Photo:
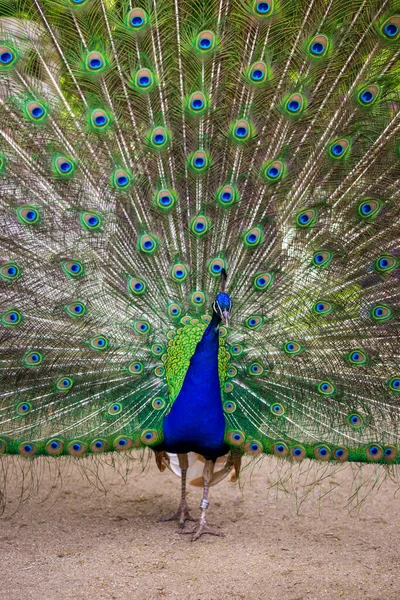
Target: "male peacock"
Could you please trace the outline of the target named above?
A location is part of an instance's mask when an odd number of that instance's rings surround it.
[[[207,526],[208,487],[234,469],[238,475],[242,455],[272,454],[291,461],[374,462],[392,469],[399,463],[400,386],[399,301],[399,139],[400,7],[396,0],[138,0],[137,4],[123,0],[0,0],[0,183],[1,195],[0,312],[1,348],[0,453],[27,457],[77,457],[151,447],[161,470],[169,463],[169,453],[178,454],[182,477],[182,500],[177,514],[181,527],[190,517],[186,503],[187,453],[194,451],[204,458],[202,514],[193,534],[217,533]],[[224,469],[212,473],[216,458],[227,455]]]

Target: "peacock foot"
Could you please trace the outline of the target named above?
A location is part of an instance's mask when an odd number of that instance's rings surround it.
[[[207,534],[223,537],[226,535],[222,532],[208,526],[205,520],[200,519],[199,523],[192,527],[188,529],[184,529],[178,533],[185,534],[193,534],[192,541],[195,541],[201,537],[202,535]]]
[[[188,507],[186,503],[181,503],[177,511],[168,516],[160,518],[160,522],[165,522],[177,520],[179,524],[179,528],[184,528],[186,521],[191,521],[196,522],[197,520],[190,515]]]

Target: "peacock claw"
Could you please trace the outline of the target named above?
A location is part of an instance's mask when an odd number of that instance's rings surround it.
[[[224,533],[210,527],[209,527],[205,521],[201,522],[201,521],[193,527],[188,529],[185,529],[179,532],[181,534],[194,534],[191,541],[195,541],[205,534],[215,535],[216,536],[225,537]]]
[[[160,518],[160,522],[167,522],[177,520],[179,524],[179,528],[184,528],[186,521],[191,521],[196,522],[197,520],[190,515],[189,510],[187,504],[183,505],[180,505],[177,511],[168,516]]]

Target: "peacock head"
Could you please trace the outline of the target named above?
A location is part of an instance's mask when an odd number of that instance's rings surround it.
[[[227,293],[223,292],[219,292],[216,296],[213,305],[213,310],[223,321],[226,326],[228,326],[230,311],[232,307],[232,302],[230,297]]]

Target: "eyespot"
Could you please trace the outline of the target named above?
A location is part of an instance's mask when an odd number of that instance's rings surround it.
[[[189,325],[191,322],[191,318],[187,315],[185,315],[185,316],[181,318],[180,323],[184,325]],[[180,331],[181,330],[178,330],[178,334]]]
[[[380,211],[383,205],[383,203],[379,200],[370,199],[366,199],[359,204],[357,208],[357,212],[358,216],[364,220],[373,221]]]
[[[248,370],[249,374],[253,376],[260,376],[264,373],[264,369],[262,365],[261,364],[257,362],[253,362],[253,363],[249,365]]]
[[[392,462],[396,459],[398,455],[398,451],[396,447],[392,446],[385,446],[383,450],[383,456],[385,460],[385,462],[391,463]]]
[[[281,180],[285,173],[285,165],[282,161],[278,160],[273,160],[275,161],[270,161],[266,163],[262,166],[262,173],[265,179],[270,183],[275,183]]]
[[[231,206],[239,200],[240,198],[239,190],[233,185],[228,184],[221,187],[217,190],[217,202],[222,206],[226,208]]]
[[[133,182],[133,177],[131,173],[126,170],[122,169],[117,169],[112,173],[110,181],[112,186],[116,189],[121,191],[125,190],[129,188]]]
[[[250,315],[245,321],[245,326],[250,329],[255,330],[262,326],[264,321],[263,317],[256,315]]]
[[[331,396],[335,394],[336,390],[335,386],[329,381],[322,381],[317,384],[317,389],[319,393],[325,396]]]
[[[273,454],[278,457],[285,457],[289,454],[289,450],[286,444],[282,442],[278,442],[273,445]]]
[[[319,59],[325,57],[328,51],[329,47],[329,39],[324,35],[320,34],[313,37],[309,42],[307,46],[307,50],[309,54],[312,58],[316,58]]]
[[[296,117],[301,115],[305,109],[306,103],[305,99],[303,95],[299,93],[293,93],[285,98],[283,105],[284,112],[288,115],[292,117]]]
[[[198,51],[202,53],[206,53],[214,49],[216,45],[216,37],[214,33],[210,31],[203,31],[197,36],[196,40],[195,45]]]
[[[52,439],[47,442],[45,449],[47,453],[48,454],[52,456],[58,456],[62,454],[64,450],[64,443],[60,440],[56,439]]]
[[[80,220],[83,228],[88,230],[95,231],[101,229],[102,225],[102,217],[98,213],[94,212],[90,212],[82,211],[80,214]]]
[[[245,246],[249,248],[253,248],[259,245],[263,240],[263,230],[260,225],[247,230],[243,235],[243,239]]]
[[[155,236],[149,233],[141,234],[138,241],[138,247],[143,253],[151,255],[155,253],[159,246],[159,242]]]
[[[269,77],[269,71],[267,65],[263,61],[259,61],[254,63],[246,70],[245,75],[249,83],[255,86],[259,86],[265,84]]]
[[[0,70],[2,69],[11,67],[15,63],[17,56],[15,50],[11,46],[5,45],[0,43]]]
[[[111,118],[109,114],[104,110],[99,108],[94,110],[93,110],[90,116],[90,125],[94,131],[99,132],[107,130],[111,122]]]
[[[385,273],[389,273],[395,269],[399,264],[399,260],[395,256],[388,254],[383,254],[376,260],[375,264],[375,268],[378,272]]]
[[[150,69],[144,68],[137,71],[132,80],[132,85],[137,91],[142,92],[148,92],[153,89],[156,84],[156,78],[154,73]]]
[[[106,61],[103,55],[99,52],[90,52],[87,56],[85,60],[85,66],[88,71],[94,73],[98,73],[103,71],[107,65]]]
[[[240,344],[235,344],[230,347],[229,351],[231,355],[232,356],[236,357],[241,355],[243,353],[244,349],[242,345]]]
[[[342,159],[349,154],[350,150],[350,141],[345,138],[335,140],[330,144],[328,152],[330,157],[336,160]]]
[[[108,408],[108,414],[112,416],[119,414],[122,412],[123,408],[122,404],[119,402],[113,402],[115,403],[111,403]]]
[[[211,223],[209,219],[204,216],[200,215],[190,220],[190,228],[192,233],[198,237],[205,235],[210,229]]]
[[[7,282],[11,282],[17,280],[22,274],[21,270],[17,264],[13,262],[3,263],[0,267],[0,276],[3,280]]]
[[[219,258],[215,258],[208,262],[208,272],[214,277],[219,277],[221,274],[222,269],[226,269],[226,263],[223,259]]]
[[[133,445],[133,441],[130,437],[124,436],[119,436],[114,440],[113,445],[114,449],[118,451],[125,451],[131,449]]]
[[[162,150],[166,148],[170,140],[170,135],[168,131],[163,127],[157,127],[148,133],[147,140],[151,148],[155,150]]]
[[[259,272],[255,277],[253,281],[254,286],[256,290],[260,291],[264,291],[268,289],[272,286],[274,279],[274,273],[272,272]]]
[[[396,393],[400,393],[400,377],[394,377],[390,379],[387,384],[390,390]]]
[[[233,391],[234,387],[234,385],[230,382],[225,382],[224,387],[224,392],[227,393],[231,393]]]
[[[320,461],[329,461],[331,457],[332,454],[330,448],[324,445],[320,445],[315,448],[314,453],[315,458]]]
[[[203,323],[205,323],[207,326],[211,321],[211,317],[208,315],[202,315],[201,319]]]
[[[236,409],[236,404],[232,401],[225,401],[223,405],[224,411],[227,413],[233,413]]]
[[[138,361],[133,361],[129,363],[128,368],[129,373],[133,374],[134,375],[138,375],[142,374],[144,370],[144,366],[142,362]]]
[[[94,453],[101,453],[107,450],[107,443],[105,440],[101,439],[97,439],[93,440],[90,446],[90,450]]]
[[[202,115],[206,112],[209,107],[209,100],[207,96],[203,93],[201,91],[197,91],[192,94],[186,101],[186,107],[190,114],[197,116]]]
[[[319,212],[315,209],[307,209],[309,210],[304,210],[297,214],[296,219],[296,225],[301,228],[306,228],[310,227],[315,224]]]
[[[30,225],[37,224],[40,220],[40,214],[37,208],[30,205],[26,205],[17,208],[16,211],[18,219],[21,223]]]
[[[85,5],[88,0],[69,0],[70,4],[75,8]]]
[[[230,431],[227,436],[228,443],[229,443],[234,446],[239,446],[243,444],[245,440],[245,436],[244,436],[243,432],[236,430],[237,431]]]
[[[182,283],[186,279],[188,275],[188,271],[187,267],[183,264],[182,263],[178,263],[171,267],[170,274],[172,278],[175,282]]]
[[[204,292],[200,291],[194,291],[191,297],[191,301],[193,305],[197,306],[201,306],[205,303],[206,299]]]
[[[0,439],[0,455],[4,453],[5,453],[7,446],[5,442],[5,441]]]
[[[400,15],[394,15],[385,21],[381,28],[381,32],[386,39],[391,41],[395,40],[399,37],[400,25]],[[1,53],[1,48],[0,51]]]
[[[32,407],[31,403],[27,402],[21,402],[17,405],[16,410],[17,414],[21,416],[24,416],[30,412],[31,412],[32,408]]]
[[[275,402],[277,403],[273,403],[270,407],[270,411],[273,415],[277,416],[281,416],[284,414],[285,410],[282,404]]]
[[[126,21],[129,28],[133,31],[137,32],[142,30],[149,24],[150,20],[147,12],[140,8],[134,8],[127,14]]]
[[[143,444],[148,445],[152,445],[157,442],[158,436],[157,432],[154,430],[147,429],[149,430],[144,430],[140,438]]]
[[[292,340],[290,341],[285,343],[282,348],[285,353],[291,356],[294,356],[300,354],[304,349],[304,348],[299,342]]]
[[[326,316],[333,312],[334,308],[333,304],[324,300],[318,300],[312,307],[312,312],[317,315],[322,316]]]
[[[333,450],[333,459],[339,462],[343,462],[347,461],[349,454],[348,450],[346,448],[342,447],[338,447]]]
[[[43,354],[38,351],[34,350],[29,350],[31,351],[26,352],[23,357],[23,363],[28,367],[37,367],[41,365],[44,359]]]
[[[377,461],[382,459],[384,455],[381,446],[380,446],[376,444],[370,444],[366,449],[366,454],[367,458],[373,461]]]
[[[157,344],[153,344],[151,348],[151,353],[155,356],[161,356],[165,351],[165,349],[163,345],[156,343]]]
[[[151,329],[150,323],[146,320],[138,320],[133,323],[133,327],[136,332],[142,335],[150,333]]]
[[[35,122],[40,122],[45,119],[47,115],[47,111],[46,107],[42,104],[38,102],[31,102],[27,105],[26,110],[27,114],[30,119]]]
[[[38,451],[38,447],[34,444],[30,442],[23,442],[18,446],[18,450],[20,455],[26,458],[32,458],[37,452]]]
[[[290,448],[290,456],[294,461],[299,462],[303,461],[306,457],[306,453],[305,448],[299,445],[295,446]]]
[[[370,314],[371,316],[376,322],[381,323],[385,322],[389,320],[393,317],[393,313],[392,309],[388,306],[384,304],[379,304],[377,305],[371,309]]]
[[[323,268],[327,267],[330,263],[333,257],[333,253],[328,251],[323,250],[319,250],[313,255],[312,264],[312,265],[321,268]]]
[[[256,456],[263,452],[263,447],[261,443],[260,442],[256,440],[252,440],[252,441],[246,443],[244,446],[245,453],[249,455]]]
[[[347,359],[350,364],[356,366],[364,366],[369,362],[369,358],[368,356],[363,350],[359,349],[354,349],[349,352],[347,356]]]
[[[253,5],[253,11],[255,15],[262,18],[267,17],[268,17],[272,14],[274,5],[274,0],[271,0],[267,1],[269,2],[256,0]]]
[[[157,397],[152,400],[152,406],[154,410],[162,410],[166,405],[166,401],[161,397]]]
[[[23,320],[23,316],[21,312],[16,309],[12,308],[5,311],[0,315],[1,320],[1,324],[6,326],[13,327],[18,326]]]
[[[175,337],[176,336],[176,332],[173,330],[171,330],[167,332],[167,336],[168,340],[172,341]]]
[[[156,368],[155,366],[154,372],[155,376],[160,377],[164,377],[165,373],[166,372],[164,367],[162,366],[157,366]]]
[[[147,288],[146,283],[143,279],[135,277],[130,277],[128,280],[128,291],[135,295],[141,295],[145,293]]]
[[[87,450],[87,445],[80,441],[76,440],[74,440],[68,444],[67,449],[68,454],[75,457],[79,457],[83,456],[86,452]]]
[[[347,420],[349,424],[352,428],[357,428],[355,429],[362,427],[363,423],[361,416],[356,413],[352,413],[347,416]]]
[[[81,262],[77,260],[71,260],[65,260],[60,263],[62,271],[69,277],[74,278],[78,278],[84,274],[84,268]]]
[[[379,97],[380,93],[380,87],[376,85],[367,85],[360,90],[357,97],[358,101],[361,106],[372,106],[376,101]]]
[[[251,123],[246,120],[242,119],[242,120],[237,121],[231,126],[230,130],[232,138],[235,142],[242,143],[248,141],[254,134],[254,128]]]
[[[57,156],[53,161],[53,170],[55,175],[59,177],[66,178],[71,177],[74,172],[76,167],[75,163],[71,158],[64,156]]]
[[[176,203],[177,197],[176,193],[171,190],[163,189],[156,193],[155,200],[155,204],[157,208],[164,212],[168,212],[170,210],[174,207]]]
[[[197,173],[201,173],[205,171],[208,167],[210,163],[210,159],[208,153],[202,150],[198,150],[190,155],[188,161],[189,159],[189,165],[193,171]]]
[[[87,309],[86,306],[81,302],[77,301],[64,306],[64,309],[68,316],[73,317],[73,318],[78,317],[78,318],[83,316],[87,313]]]
[[[175,303],[170,303],[167,308],[167,313],[171,318],[175,319],[179,318],[182,314],[182,308],[179,304]]]
[[[60,377],[56,382],[56,389],[59,391],[65,392],[70,390],[73,386],[74,382],[72,378],[70,377]]]
[[[227,371],[227,376],[231,378],[235,377],[237,374],[237,368],[234,366],[230,366]]]

